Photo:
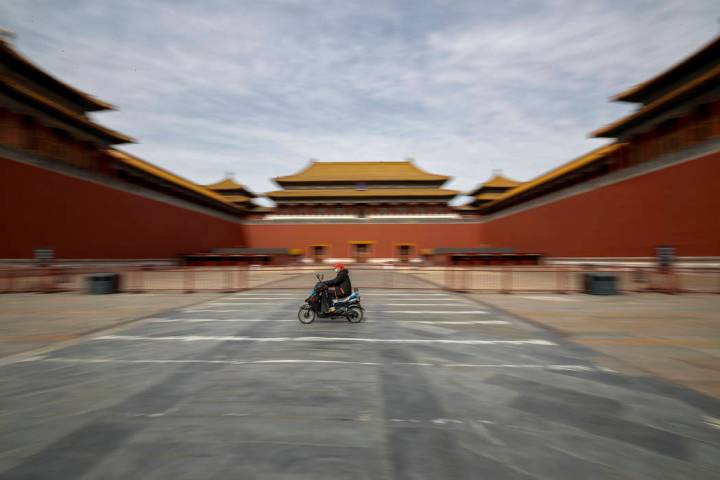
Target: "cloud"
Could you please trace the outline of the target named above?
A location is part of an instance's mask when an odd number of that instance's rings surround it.
[[[331,2],[297,1],[237,2],[224,1],[188,2],[11,0],[0,5],[0,16],[19,34],[16,42],[23,53],[60,78],[117,105],[120,111],[97,114],[96,120],[141,140],[127,150],[200,183],[212,182],[229,170],[256,191],[275,189],[269,178],[299,171],[311,157],[323,160],[397,160],[413,156],[423,168],[456,177],[449,187],[467,190],[488,177],[493,168],[501,168],[511,177],[526,180],[603,142],[586,138],[588,132],[628,112],[631,106],[607,103],[608,96],[669,66],[715,36],[717,9],[713,1],[523,1]]]

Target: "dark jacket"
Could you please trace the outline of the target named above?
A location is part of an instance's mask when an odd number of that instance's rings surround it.
[[[350,279],[348,270],[344,269],[340,270],[335,278],[324,282],[328,286],[334,286],[339,297],[349,296],[352,292],[352,287]]]

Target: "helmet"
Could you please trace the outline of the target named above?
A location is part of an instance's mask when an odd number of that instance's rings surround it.
[[[343,263],[336,263],[333,268],[335,269],[342,270],[345,268]]]

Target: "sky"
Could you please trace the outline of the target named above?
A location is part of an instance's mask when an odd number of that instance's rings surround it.
[[[454,177],[447,187],[466,191],[489,178],[496,168],[512,179],[527,181],[608,141],[588,138],[591,131],[634,110],[633,105],[608,101],[610,96],[663,70],[711,40],[720,31],[720,4],[715,0],[427,0],[393,1],[235,0],[1,0],[0,26],[16,31],[15,47],[45,70],[80,89],[115,105],[118,110],[91,114],[95,121],[134,137],[139,143],[120,148],[200,184],[215,182],[231,171],[237,180],[258,193],[278,189],[270,178],[299,172],[312,159],[323,161],[394,161],[412,158],[424,170]]]

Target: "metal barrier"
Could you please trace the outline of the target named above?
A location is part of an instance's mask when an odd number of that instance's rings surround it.
[[[582,274],[588,271],[615,273],[618,280],[618,289],[622,292],[700,293],[720,293],[720,268],[687,268],[664,271],[649,267],[617,267],[589,268],[570,266],[505,266],[491,267],[430,267],[419,269],[411,273],[432,281],[442,288],[455,291],[493,292],[504,293],[577,293],[583,291]]]
[[[426,290],[439,288],[456,291],[515,293],[576,293],[582,291],[582,274],[587,271],[613,272],[617,277],[619,292],[710,293],[720,294],[720,268],[688,268],[663,271],[653,268],[609,267],[598,268],[570,266],[515,266],[439,267],[392,265],[350,265],[353,285],[360,288]],[[0,269],[0,293],[83,291],[83,280],[88,274],[102,272],[118,273],[120,277],[120,291],[130,293],[161,292],[235,292],[254,288],[277,289],[309,289],[315,281],[314,272],[324,272],[327,278],[333,275],[327,265],[278,266],[250,267],[244,266],[178,267],[134,265],[109,268],[70,267],[18,268]]]

